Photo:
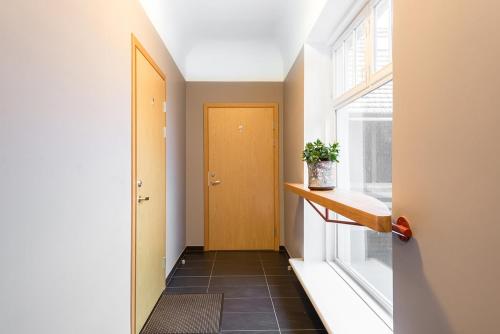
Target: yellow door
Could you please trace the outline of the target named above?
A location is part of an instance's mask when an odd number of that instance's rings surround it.
[[[206,205],[208,220],[208,233],[207,248],[213,250],[235,250],[274,249],[278,247],[277,239],[278,207],[277,203],[278,161],[277,136],[278,132],[277,119],[278,111],[276,106],[210,106],[205,109],[205,145],[206,155],[205,168],[207,175]]]
[[[165,81],[139,49],[136,49],[136,77],[136,198],[136,302],[136,334],[140,331],[165,287],[165,227],[166,223],[165,154],[165,114],[163,110],[165,99]]]

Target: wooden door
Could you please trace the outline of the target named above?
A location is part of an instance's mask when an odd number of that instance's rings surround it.
[[[136,168],[135,175],[135,212],[136,218],[135,227],[135,332],[139,333],[165,287],[165,248],[166,228],[165,141],[165,118],[164,107],[166,90],[164,78],[144,51],[136,48],[135,53],[135,96],[136,116],[135,123],[136,135],[135,164]]]
[[[278,163],[278,111],[276,105],[249,105],[245,106],[219,105],[212,105],[205,108],[205,156],[206,190],[205,206],[206,212],[205,241],[207,249],[221,250],[279,249]]]

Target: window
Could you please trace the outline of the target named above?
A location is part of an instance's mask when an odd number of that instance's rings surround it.
[[[381,0],[375,7],[375,15],[374,26],[375,34],[374,38],[375,62],[375,72],[381,69],[392,62],[392,17],[390,0]]]
[[[335,73],[334,77],[335,81],[334,96],[338,97],[351,90],[357,85],[366,81],[367,47],[366,43],[367,39],[368,20],[367,20],[360,23],[343,38],[339,42],[334,49],[333,56],[334,69]]]
[[[392,72],[392,0],[378,0],[369,4],[338,39],[333,46],[332,59],[334,74],[333,96],[336,101],[348,99],[356,92],[367,88],[370,83],[378,80],[382,76],[386,76]]]
[[[390,209],[392,202],[392,81],[391,81],[343,107],[336,111],[337,125],[337,139],[342,145],[342,154],[337,172],[337,184],[339,188],[350,189],[368,194],[383,201]],[[361,227],[356,227],[345,225],[334,225],[329,227],[332,231],[334,243],[334,248],[331,253],[330,259],[338,264],[375,298],[388,313],[392,313],[392,235],[388,233],[380,233]]]
[[[334,120],[335,138],[341,145],[340,162],[337,167],[337,187],[365,193],[382,201],[390,208],[392,207],[392,108],[393,101],[392,68],[392,0],[380,0],[370,2],[334,44],[332,50],[334,93]],[[388,233],[379,233],[363,227],[334,224],[329,224],[327,234],[327,260],[335,269],[348,278],[351,284],[388,325],[392,326],[392,235]]]
[[[362,22],[355,30],[356,43],[355,48],[355,55],[356,77],[356,85],[363,83],[366,79],[366,67],[365,69],[366,63],[365,59],[366,53],[365,55],[366,45],[366,36],[367,26],[366,22]]]

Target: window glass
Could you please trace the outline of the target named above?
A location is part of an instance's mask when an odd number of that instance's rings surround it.
[[[344,63],[343,46],[342,46],[335,51],[335,96],[340,96],[344,91]]]
[[[375,20],[374,25],[375,31],[374,42],[375,72],[392,62],[392,5],[390,0],[381,0],[375,7]]]
[[[355,31],[356,40],[355,49],[355,53],[356,57],[355,60],[356,68],[356,72],[355,76],[357,80],[355,81],[356,85],[361,83],[366,80],[365,73],[365,69],[366,63],[365,59],[366,55],[366,25],[364,22],[358,26]]]
[[[337,111],[337,136],[342,148],[337,178],[338,188],[345,188],[365,193],[382,201],[391,209],[392,203],[392,80]],[[391,233],[380,233],[361,227],[356,227],[344,225],[336,225],[336,251],[335,260],[341,265],[379,299],[383,300],[386,305],[392,305],[392,238]]]
[[[347,38],[344,43],[345,57],[345,89],[346,91],[354,87],[355,81],[355,48],[354,33],[351,33]]]

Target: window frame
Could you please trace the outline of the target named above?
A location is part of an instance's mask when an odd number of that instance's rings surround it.
[[[338,246],[336,241],[338,230],[338,225],[335,224],[326,229],[326,243],[331,245],[334,244],[334,247],[326,247],[326,262],[354,291],[365,303],[389,328],[393,329],[393,318],[392,305],[388,304],[382,294],[364,279],[360,277],[357,273],[348,266],[337,260]],[[333,252],[328,251],[333,249]]]
[[[364,6],[331,45],[331,53],[333,76],[331,91],[332,95],[332,112],[330,118],[335,139],[337,139],[337,114],[339,110],[358,99],[368,94],[393,80],[392,56],[390,63],[375,72],[375,23],[376,7],[382,0],[368,0]],[[338,225],[334,224],[326,229],[326,245],[332,245],[326,247],[326,261],[346,283],[350,285],[359,297],[392,329],[393,325],[393,305],[375,288],[365,279],[361,277],[355,271],[338,259],[338,245],[337,241]],[[354,77],[355,86],[337,95],[337,61],[335,54],[337,50],[342,49],[344,57],[342,62],[343,86],[345,88],[345,41],[352,33],[356,42],[356,30],[362,24],[366,24],[365,41],[365,67],[364,80],[358,83]],[[391,31],[393,28],[393,12],[391,8]],[[389,6],[393,7],[393,0],[389,0]],[[392,30],[391,32],[391,51],[392,49]]]
[[[392,80],[393,71],[392,62],[386,65],[379,70],[375,71],[374,37],[375,31],[375,8],[382,0],[369,0],[367,3],[335,41],[331,47],[331,54],[333,74],[332,92],[333,102],[333,110],[339,109],[360,97],[367,94],[379,87]],[[336,79],[337,65],[335,54],[338,49],[342,48],[344,58],[342,62],[343,66],[342,71],[343,80],[342,87],[345,87],[345,49],[344,44],[349,35],[353,34],[356,41],[356,37],[355,30],[366,20],[366,40],[365,42],[367,46],[365,52],[365,80],[357,84],[355,82],[354,87],[347,90],[343,89],[340,95],[336,94],[338,83]],[[391,8],[393,4],[393,0],[389,0]],[[393,26],[391,23],[391,30]]]

